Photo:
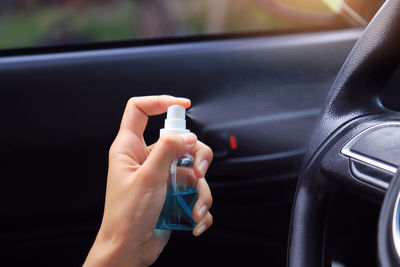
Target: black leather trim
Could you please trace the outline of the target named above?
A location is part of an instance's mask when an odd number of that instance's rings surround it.
[[[334,83],[326,99],[323,110],[313,134],[303,165],[303,169],[299,179],[292,216],[288,254],[288,266],[292,267],[296,266],[303,267],[326,266],[331,263],[325,258],[325,232],[324,234],[326,209],[332,189],[327,185],[329,181],[320,175],[318,158],[326,152],[324,146],[331,145],[328,140],[342,126],[357,118],[370,114],[383,113],[389,111],[382,106],[380,99],[380,93],[400,61],[400,52],[398,48],[400,43],[400,0],[390,0],[385,3],[366,29],[345,62]]]
[[[341,125],[357,117],[367,114],[385,111],[385,109],[380,102],[380,94],[384,86],[397,67],[400,60],[400,51],[398,48],[400,44],[400,1],[394,0],[386,1],[386,2],[365,30],[363,34],[352,50],[340,71],[325,101],[323,108],[323,112],[315,129],[310,143],[306,158],[309,160],[312,155],[328,136]]]

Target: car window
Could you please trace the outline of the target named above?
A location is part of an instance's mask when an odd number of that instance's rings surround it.
[[[10,48],[68,45],[110,41],[154,39],[163,38],[214,35],[255,32],[267,32],[273,30],[301,30],[313,26],[331,28],[364,26],[376,11],[382,1],[374,0],[350,0],[346,2],[342,0],[0,0],[0,49]]]

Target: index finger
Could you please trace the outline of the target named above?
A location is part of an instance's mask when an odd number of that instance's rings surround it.
[[[148,119],[148,116],[158,115],[166,112],[168,107],[172,105],[180,105],[189,108],[191,104],[189,99],[183,98],[179,98],[167,95],[160,95],[158,96],[154,96],[132,97],[128,102],[125,109],[122,119],[120,127],[120,131],[128,130],[140,137],[142,136],[146,127]]]

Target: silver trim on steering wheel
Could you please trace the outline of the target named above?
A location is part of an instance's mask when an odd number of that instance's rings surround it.
[[[394,174],[396,173],[398,167],[380,160],[352,151],[351,148],[362,136],[371,131],[381,128],[394,126],[395,127],[400,127],[400,122],[384,122],[386,123],[381,123],[370,127],[364,130],[358,134],[345,144],[341,151],[342,154],[351,158],[384,170]],[[365,177],[364,179],[368,182],[372,184],[380,184],[383,188],[387,189],[389,187],[389,183],[376,179],[372,177]]]

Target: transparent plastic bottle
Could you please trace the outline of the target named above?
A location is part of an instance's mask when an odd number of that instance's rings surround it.
[[[193,230],[196,224],[192,216],[192,209],[198,197],[198,179],[193,171],[194,159],[190,154],[185,154],[185,156],[179,159],[175,159],[171,165],[167,187],[166,198],[159,218],[157,222],[156,229],[181,230]],[[183,134],[191,131],[186,129],[185,112],[185,108],[181,106],[175,105],[168,108],[167,117],[165,121],[165,128],[160,130],[160,135],[167,133]]]

